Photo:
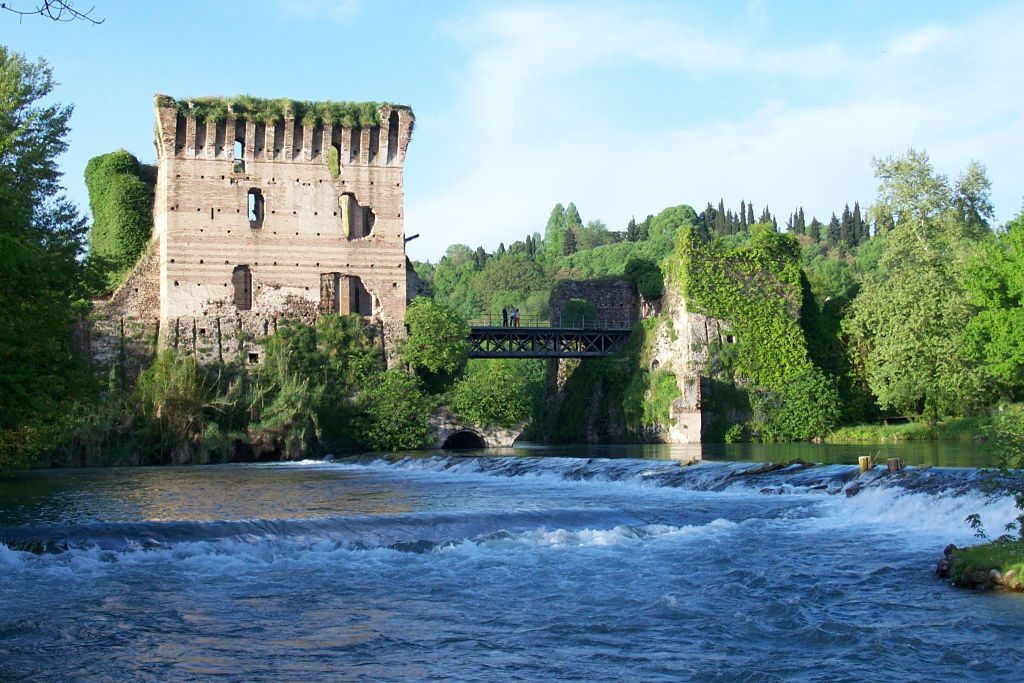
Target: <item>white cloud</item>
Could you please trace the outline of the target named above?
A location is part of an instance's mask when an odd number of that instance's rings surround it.
[[[654,213],[671,204],[692,203],[699,212],[704,202],[724,196],[727,206],[737,207],[740,199],[752,200],[758,209],[767,203],[782,222],[797,203],[821,219],[856,198],[867,205],[876,193],[869,159],[903,151],[909,146],[928,149],[939,170],[954,175],[973,158],[988,164],[998,216],[1002,221],[1018,210],[1024,188],[1011,142],[1024,137],[1024,77],[1014,65],[1024,63],[1024,49],[1013,34],[1024,13],[1014,7],[982,16],[954,30],[932,24],[892,40],[886,53],[865,60],[858,44],[855,59],[829,40],[799,48],[737,47],[736,36],[713,33],[694,23],[629,13],[633,10],[589,5],[577,10],[538,8],[496,11],[451,29],[473,50],[466,74],[464,99],[454,105],[470,113],[471,144],[453,146],[449,166],[458,169],[449,185],[430,197],[408,196],[409,229],[424,236],[409,247],[415,257],[437,258],[447,244],[459,241],[491,248],[542,228],[553,203],[575,200],[584,218],[599,218],[619,230],[632,214]],[[576,81],[610,68],[635,68],[640,75],[653,64],[700,83],[737,74],[764,74],[814,93],[802,102],[776,101],[755,111],[723,111],[717,120],[690,122],[685,116],[639,118],[629,130],[618,129],[601,110],[580,112],[568,93]],[[564,123],[551,113],[569,110],[575,115]]]
[[[891,55],[900,57],[916,55],[936,47],[950,38],[954,34],[948,29],[942,26],[930,25],[896,38],[890,45],[889,50]]]

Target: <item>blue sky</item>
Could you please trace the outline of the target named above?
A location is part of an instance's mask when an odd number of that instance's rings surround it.
[[[1020,146],[1024,138],[1024,3],[851,0],[847,2],[428,2],[376,0],[179,0],[175,2],[91,0],[104,25],[62,24],[0,13],[0,42],[31,58],[46,57],[60,82],[55,99],[75,105],[69,151],[62,159],[69,194],[87,208],[82,172],[89,157],[122,147],[146,162],[154,161],[152,95],[160,91],[177,97],[244,93],[305,99],[383,100],[412,105],[418,118],[406,165],[406,232],[422,236],[408,246],[412,258],[435,260],[455,241],[492,249],[543,228],[554,203],[575,201],[584,220],[600,219],[612,228],[683,202],[699,210],[709,201],[767,203],[782,223],[797,204],[823,220],[848,202],[872,203],[876,188],[870,161],[914,147],[927,149],[937,169],[954,179],[972,159],[987,166],[999,224],[1021,211],[1024,183]],[[35,5],[37,0],[6,0],[16,7]]]

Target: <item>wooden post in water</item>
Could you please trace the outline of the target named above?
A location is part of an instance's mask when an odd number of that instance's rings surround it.
[[[858,461],[860,469],[860,473],[862,474],[871,469],[874,465],[872,456],[859,456]]]
[[[904,464],[901,458],[889,458],[887,461],[887,467],[890,474],[896,473],[900,471],[904,468]]]

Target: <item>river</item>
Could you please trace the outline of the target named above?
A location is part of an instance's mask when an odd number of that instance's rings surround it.
[[[469,455],[439,452],[272,464],[27,472],[0,479],[0,680],[480,680],[925,681],[946,680],[1020,681],[1024,665],[1024,595],[955,590],[932,574],[945,544],[973,541],[964,516],[979,511],[991,531],[1015,516],[1011,499],[986,491],[975,445],[940,453],[889,448],[838,447],[708,450],[714,459],[684,466],[692,450],[620,446],[585,449],[533,448]],[[859,478],[854,456],[868,451],[957,467],[910,467],[894,477],[877,470]],[[768,471],[757,460],[798,458],[811,462]]]

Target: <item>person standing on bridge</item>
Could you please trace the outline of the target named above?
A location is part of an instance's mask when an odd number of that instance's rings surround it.
[[[508,307],[504,305],[501,312],[502,314],[502,327],[508,327],[509,317]]]
[[[520,312],[518,308],[512,305],[512,327],[519,327],[520,323]]]

